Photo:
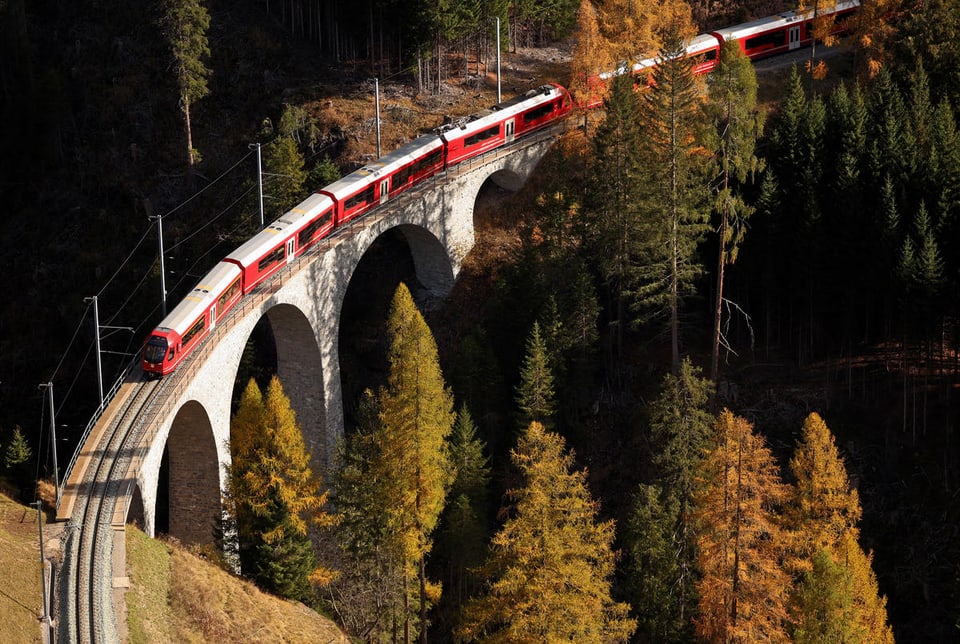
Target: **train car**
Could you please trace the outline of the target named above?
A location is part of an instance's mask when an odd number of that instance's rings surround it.
[[[713,34],[701,34],[696,37],[685,46],[685,57],[689,58],[693,60],[693,70],[694,74],[706,74],[712,72],[717,66],[719,62],[719,52],[721,44],[721,40]]]
[[[147,375],[159,377],[171,373],[193,349],[216,325],[237,302],[243,294],[240,267],[221,260],[198,284],[164,319],[146,340],[142,357],[142,368]]]
[[[753,60],[775,55],[811,45],[813,40],[813,10],[799,13],[792,11],[715,31],[712,35],[724,42],[736,41],[742,52]],[[831,33],[837,34],[844,32],[847,28],[845,21],[858,10],[859,4],[858,0],[844,0],[830,10],[819,13],[818,18],[831,16],[835,23]]]
[[[379,205],[444,168],[443,141],[435,134],[421,136],[382,157],[378,160],[368,164],[319,191],[336,203],[336,227],[364,214],[373,207]]]
[[[295,236],[295,245],[294,252],[297,257],[329,233],[335,227],[335,204],[328,196],[320,193],[313,193],[309,197],[286,213],[274,225],[284,225],[286,234]]]
[[[438,132],[446,144],[446,166],[450,167],[467,159],[512,142],[516,136],[527,134],[547,126],[568,115],[574,106],[567,89],[555,84],[547,84],[492,107],[438,128]]]
[[[290,262],[301,252],[321,238],[335,226],[334,216],[335,204],[327,195],[321,193],[315,194],[255,235],[231,253],[223,260],[239,267],[243,275],[243,293],[246,294]]]

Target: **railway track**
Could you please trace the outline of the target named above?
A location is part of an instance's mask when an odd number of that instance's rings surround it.
[[[160,381],[142,381],[139,374],[125,385],[125,398],[117,413],[111,418],[96,445],[83,478],[82,490],[68,527],[65,545],[64,568],[60,574],[58,595],[60,606],[57,629],[59,641],[81,643],[120,642],[112,601],[113,584],[112,555],[114,534],[113,517],[115,508],[122,495],[121,491],[139,425],[138,421],[154,400],[160,388]]]

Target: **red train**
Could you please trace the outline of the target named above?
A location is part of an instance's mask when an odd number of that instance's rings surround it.
[[[724,42],[736,42],[743,53],[753,61],[812,45],[814,16],[812,9],[804,12],[791,11],[714,31],[708,34],[701,34],[686,44],[684,56],[694,58],[694,74],[709,74],[718,65],[720,48]],[[657,64],[656,58],[648,58],[633,64],[628,70],[626,62],[616,70],[602,73],[588,81],[588,86],[598,90],[612,77],[628,73],[641,77],[640,84],[649,84],[649,75]],[[819,11],[817,19],[833,19],[831,34],[841,34],[848,30],[847,20],[856,13],[860,5],[859,0],[843,0],[834,7]],[[592,109],[602,104],[601,91],[594,91],[586,106]]]
[[[338,227],[362,215],[439,172],[562,120],[573,110],[573,101],[566,89],[557,84],[548,84],[438,129],[435,133],[422,136],[316,192],[225,257],[199,283],[164,319],[145,341],[141,366],[148,375],[160,377],[172,372],[241,298]]]
[[[424,135],[313,194],[220,261],[146,339],[141,366],[146,373],[157,377],[171,373],[242,297],[337,228],[443,170],[562,120],[573,110],[573,100],[561,85],[549,84],[437,129],[433,134]],[[735,41],[746,55],[754,60],[811,44],[812,11],[802,13],[788,12],[698,36],[686,46],[686,56],[696,57],[695,73],[710,73],[718,63],[720,44]],[[821,16],[833,16],[835,34],[845,30],[844,22],[859,9],[858,0],[845,0]],[[653,58],[632,65],[629,71],[639,76],[657,65]],[[597,83],[628,71],[624,64],[619,70],[599,75]],[[587,107],[598,106],[599,99],[588,102]]]

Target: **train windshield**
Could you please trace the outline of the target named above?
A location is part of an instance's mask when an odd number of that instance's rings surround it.
[[[167,346],[167,341],[163,337],[157,336],[152,336],[147,342],[144,351],[144,361],[149,363],[156,364],[162,363]]]

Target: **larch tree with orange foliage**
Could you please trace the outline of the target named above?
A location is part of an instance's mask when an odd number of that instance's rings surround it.
[[[694,498],[694,519],[697,531],[697,562],[702,576],[697,585],[700,611],[694,621],[698,638],[709,642],[787,642],[787,602],[791,579],[781,566],[784,543],[777,511],[788,495],[788,488],[782,481],[773,455],[748,421],[724,409],[715,425],[715,443],[700,468],[699,487]]]
[[[796,481],[784,515],[784,527],[790,534],[791,551],[787,566],[800,575],[790,603],[793,637],[796,642],[821,642],[826,641],[892,643],[894,638],[886,616],[886,598],[880,595],[877,580],[871,565],[872,556],[865,553],[860,546],[858,525],[862,512],[857,491],[851,488],[843,461],[838,452],[832,433],[818,413],[811,413],[804,422],[801,440],[789,464]]]
[[[587,106],[599,104],[607,93],[607,85],[598,77],[602,73],[610,70],[615,66],[609,43],[600,31],[597,11],[591,0],[582,0],[578,11],[575,35],[576,41],[571,60],[571,79],[570,88],[576,102],[581,106]]]
[[[857,491],[851,488],[843,461],[838,452],[833,435],[821,417],[814,411],[804,422],[801,439],[789,464],[795,480],[792,497],[786,505],[784,513],[784,525],[792,534],[794,561],[791,566],[805,571],[811,567],[814,554],[820,550],[835,545],[848,530],[855,529],[861,517],[862,512]]]
[[[615,602],[610,594],[616,556],[612,546],[615,535],[613,520],[597,521],[598,505],[592,498],[586,483],[586,472],[573,470],[574,455],[566,449],[563,437],[545,430],[539,422],[533,422],[525,429],[510,457],[523,483],[506,494],[512,502],[506,522],[492,540],[490,556],[483,569],[488,581],[486,590],[468,603],[456,635],[459,642],[557,642],[605,643],[629,641],[637,623],[629,617],[629,604]]]
[[[387,385],[378,392],[379,422],[374,438],[379,451],[369,471],[381,486],[383,506],[387,508],[387,526],[404,566],[404,606],[403,625],[406,642],[419,621],[421,638],[426,641],[426,616],[429,599],[439,597],[440,587],[429,582],[426,575],[426,559],[433,546],[432,534],[437,523],[455,474],[446,442],[453,429],[455,418],[452,394],[444,382],[435,341],[407,286],[401,282],[395,293],[388,316],[387,327],[391,340],[388,356],[390,371]],[[419,600],[419,615],[413,615],[410,599]],[[414,579],[420,583],[415,592],[408,585]]]
[[[274,375],[264,396],[252,378],[242,396],[240,406],[231,423],[231,441],[232,463],[228,471],[228,504],[237,528],[241,570],[264,589],[280,596],[308,602],[314,595],[315,588],[328,582],[333,574],[318,565],[308,531],[309,526],[320,528],[331,525],[335,520],[325,512],[327,492],[321,490],[321,481],[310,468],[310,454],[306,447],[294,413],[278,379]]]

